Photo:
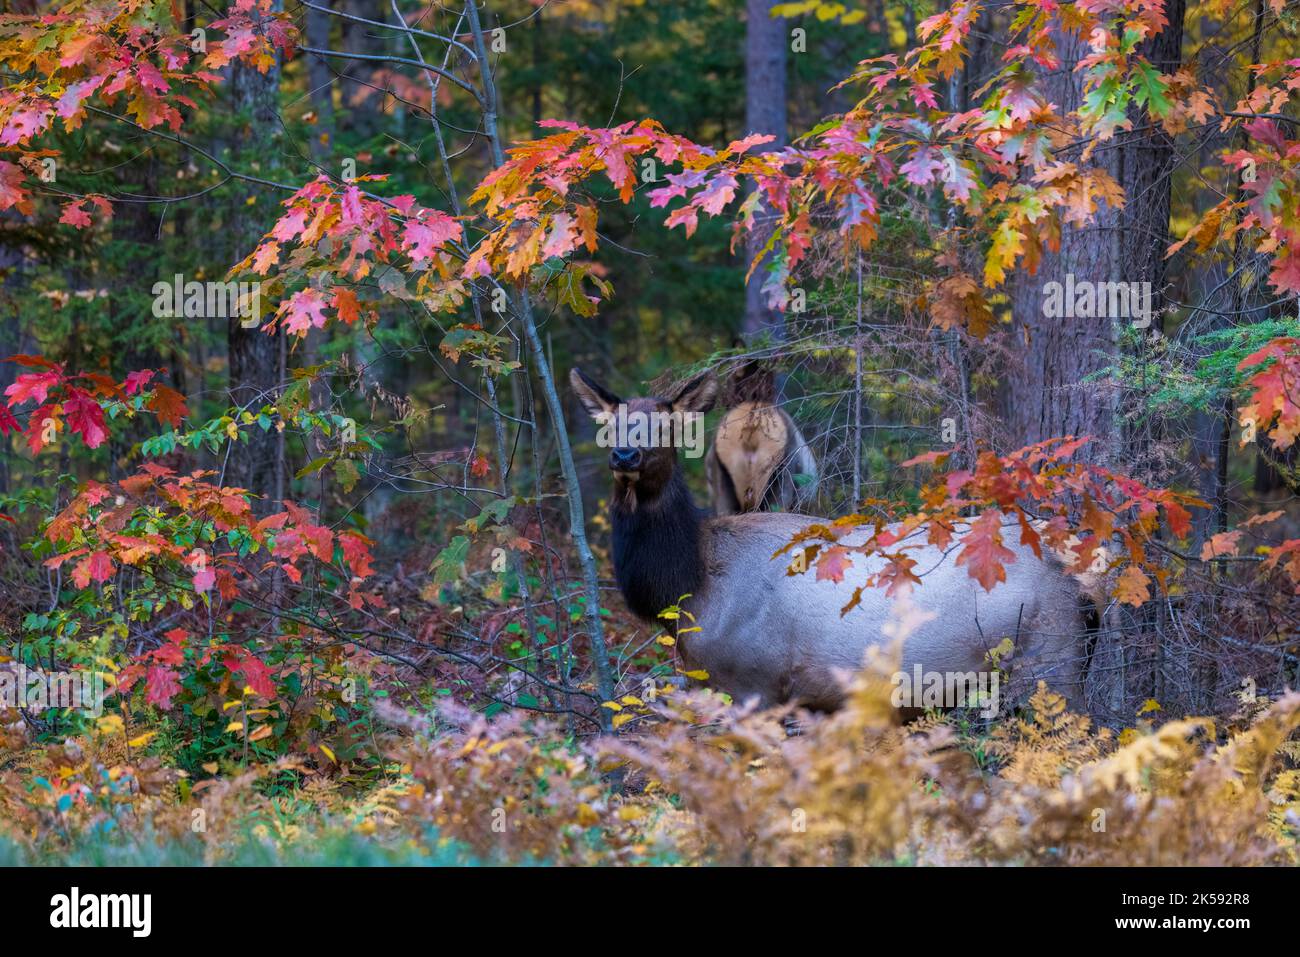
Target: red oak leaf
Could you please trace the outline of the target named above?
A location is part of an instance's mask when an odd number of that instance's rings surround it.
[[[1281,293],[1300,294],[1300,251],[1285,249],[1277,257],[1273,263],[1270,275],[1270,284]]]
[[[242,673],[245,683],[252,689],[255,694],[265,697],[275,697],[275,690],[271,669],[258,658],[250,653],[246,653],[241,661],[231,657],[226,658],[224,662],[227,668],[232,674],[237,672]]]
[[[80,229],[92,226],[92,221],[82,205],[81,201],[65,204],[59,219],[59,223],[70,225]]]
[[[46,445],[51,444],[61,427],[59,406],[51,404],[42,406],[34,411],[29,417],[26,431],[27,445],[33,454],[39,453]]]
[[[164,634],[166,642],[151,654],[152,660],[160,664],[177,665],[183,664],[185,659],[185,644],[189,634],[180,628],[170,630]]]
[[[102,551],[98,551],[85,555],[73,570],[73,581],[77,588],[87,588],[91,582],[102,583],[108,580],[113,574],[115,570],[114,564],[106,552]]]
[[[102,408],[94,397],[81,389],[69,388],[68,395],[63,404],[63,409],[70,431],[81,435],[86,445],[92,449],[102,445],[108,436]]]
[[[146,369],[128,373],[124,383],[124,388],[127,395],[130,396],[142,391],[155,374],[155,370]]]
[[[29,400],[41,404],[47,399],[49,389],[56,387],[62,379],[62,371],[57,370],[41,373],[30,373],[17,376],[14,382],[6,388],[5,395],[9,397],[8,404],[10,408]]]
[[[340,286],[334,288],[334,295],[333,304],[338,314],[338,318],[345,323],[351,325],[359,319],[359,303],[355,292],[348,288]]]
[[[822,551],[816,563],[816,580],[828,580],[838,583],[842,581],[847,570],[852,567],[853,562],[848,556],[848,550],[841,546],[830,546]]]
[[[310,327],[323,328],[326,322],[324,310],[326,303],[321,293],[317,290],[309,288],[296,293],[280,307],[286,329],[292,334],[305,336]]]
[[[21,167],[12,163],[0,161],[0,212],[15,207],[24,214],[30,214],[32,210],[30,194],[24,187],[26,177]]]
[[[1200,556],[1203,562],[1226,555],[1232,555],[1236,553],[1242,533],[1239,529],[1213,535],[1210,540],[1204,543]]]
[[[161,384],[154,386],[153,395],[147,404],[148,408],[156,413],[160,419],[166,422],[174,429],[180,426],[183,419],[189,412],[184,396],[176,390]]]
[[[306,228],[308,216],[308,208],[300,207],[290,211],[277,222],[272,230],[271,234],[274,239],[281,242],[289,241],[299,235]]]
[[[402,250],[408,253],[413,262],[419,264],[432,258],[447,242],[460,236],[462,228],[455,220],[445,214],[435,210],[424,210],[420,219],[412,219],[407,222],[402,239]]]
[[[215,583],[216,577],[214,570],[208,566],[204,566],[194,570],[192,581],[194,589],[198,592],[206,592],[210,590]]]
[[[153,705],[163,710],[170,710],[172,705],[172,699],[181,689],[176,672],[172,669],[163,665],[155,665],[148,668],[146,679],[146,703]]]
[[[339,543],[345,559],[351,568],[355,576],[363,578],[370,576],[375,571],[371,565],[372,555],[370,550],[371,540],[358,532],[349,530],[338,533]]]
[[[321,561],[328,562],[332,559],[333,551],[333,532],[327,527],[316,525],[300,525],[299,529],[312,554]]]
[[[1015,553],[1003,546],[1000,524],[1002,515],[996,510],[987,510],[973,523],[970,530],[962,540],[963,548],[956,561],[956,565],[966,565],[970,576],[976,579],[986,591],[991,591],[996,584],[1006,580],[1005,563],[1015,559]]]

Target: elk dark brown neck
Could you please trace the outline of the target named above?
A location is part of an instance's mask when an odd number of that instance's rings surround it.
[[[655,491],[639,482],[625,484],[621,479],[611,502],[614,562],[616,579],[628,607],[641,618],[652,622],[662,610],[677,603],[685,594],[698,594],[705,578],[704,563],[701,547],[703,512],[696,507],[679,469],[674,468],[666,481]]]

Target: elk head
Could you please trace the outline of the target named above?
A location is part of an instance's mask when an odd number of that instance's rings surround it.
[[[712,373],[705,373],[691,380],[675,391],[671,398],[639,397],[624,400],[575,367],[570,374],[571,385],[585,408],[601,426],[598,442],[609,449],[608,465],[615,483],[614,505],[632,509],[656,500],[676,477],[678,448],[696,435],[702,436],[698,418],[711,408],[718,392],[718,385]]]
[[[689,426],[702,443],[702,415],[712,405],[717,393],[716,380],[709,374],[701,375],[674,392],[671,398],[640,397],[625,401],[575,368],[570,373],[570,382],[588,412],[602,425],[597,441],[610,449],[608,463],[615,485],[610,501],[614,572],[627,605],[637,615],[651,622],[666,607],[701,588],[706,578],[701,545],[702,516],[694,504],[677,461],[676,445],[691,447],[685,432]]]

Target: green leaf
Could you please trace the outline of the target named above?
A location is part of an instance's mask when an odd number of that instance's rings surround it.
[[[1146,105],[1157,117],[1164,117],[1170,112],[1171,104],[1167,96],[1168,84],[1164,77],[1149,63],[1143,61],[1136,64],[1136,78],[1137,82],[1136,99],[1140,105]]]
[[[311,461],[295,473],[295,478],[300,479],[318,472],[328,464],[330,463],[331,456],[323,456]]]
[[[345,492],[351,492],[359,480],[360,474],[355,463],[349,459],[340,459],[335,462],[333,467],[335,478]]]
[[[460,578],[463,572],[464,564],[467,558],[470,542],[469,538],[465,536],[456,536],[451,541],[435,558],[430,569],[434,572],[434,583],[440,585],[454,582]]]

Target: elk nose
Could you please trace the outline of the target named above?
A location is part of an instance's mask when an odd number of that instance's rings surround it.
[[[635,471],[640,468],[642,461],[642,452],[638,449],[632,448],[630,449],[613,449],[610,454],[609,463],[611,470],[618,471]]]

